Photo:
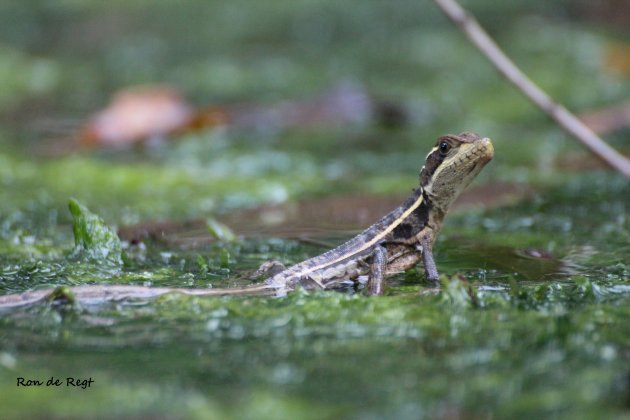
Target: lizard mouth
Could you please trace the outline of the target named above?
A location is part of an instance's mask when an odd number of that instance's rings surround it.
[[[480,158],[482,159],[484,164],[488,163],[493,158],[494,154],[494,148],[490,139],[488,138],[484,138],[480,141],[479,146],[480,150],[481,150],[480,154]]]
[[[480,171],[486,163],[487,162],[482,162],[480,161],[469,167],[463,175],[465,176],[463,177],[469,177],[472,173],[476,171]]]

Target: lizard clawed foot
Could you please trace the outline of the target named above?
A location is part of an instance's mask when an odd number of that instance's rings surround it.
[[[285,270],[286,268],[280,261],[276,260],[272,260],[264,262],[255,272],[250,275],[250,279],[258,279],[262,277],[268,278],[273,276]]]
[[[434,288],[438,288],[438,290],[441,286],[440,282],[439,277],[435,277],[428,275],[426,278],[427,282],[431,284],[433,287]]]

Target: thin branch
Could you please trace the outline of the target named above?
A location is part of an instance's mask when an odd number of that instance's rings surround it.
[[[500,49],[470,13],[466,11],[454,0],[434,0],[441,10],[464,32],[467,37],[495,67],[499,72],[511,82],[529,99],[559,124],[562,128],[581,142],[610,166],[630,179],[630,160],[619,153],[605,142],[573,114],[564,107],[554,101],[539,87],[526,76]]]

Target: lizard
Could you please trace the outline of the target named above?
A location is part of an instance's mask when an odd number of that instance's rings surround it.
[[[402,204],[353,238],[333,249],[288,268],[274,261],[264,264],[258,271],[271,273],[263,284],[267,287],[290,291],[299,284],[306,288],[332,288],[347,280],[356,280],[363,276],[368,276],[367,289],[369,295],[379,295],[383,293],[384,280],[392,275],[406,271],[422,261],[427,280],[434,284],[439,284],[439,277],[432,250],[436,237],[453,202],[493,157],[494,149],[491,140],[471,132],[465,132],[458,135],[451,134],[440,137],[427,155],[419,176],[419,185]]]
[[[152,299],[167,293],[177,293],[198,296],[261,295],[281,296],[301,285],[307,289],[331,289],[346,281],[356,281],[367,275],[367,294],[372,295],[383,295],[385,279],[414,267],[422,260],[427,280],[435,285],[439,284],[439,276],[432,251],[435,240],[452,203],[493,157],[494,149],[490,139],[471,132],[465,132],[458,135],[449,134],[440,137],[427,155],[419,176],[419,185],[402,204],[356,236],[335,248],[287,268],[276,262],[264,263],[257,272],[270,274],[262,283],[244,287],[199,289],[118,285],[84,285],[72,287],[60,286],[54,289],[29,291],[19,294],[0,296],[0,310],[47,301],[57,302],[74,301],[97,304],[102,302],[129,299]]]

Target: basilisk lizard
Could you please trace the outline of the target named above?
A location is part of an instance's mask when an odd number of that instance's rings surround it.
[[[491,141],[474,133],[465,132],[458,135],[447,135],[440,137],[427,156],[425,163],[420,172],[419,186],[404,203],[358,235],[334,249],[285,269],[274,262],[262,266],[260,270],[274,272],[265,282],[263,287],[288,291],[293,289],[299,284],[306,288],[331,288],[343,281],[358,280],[362,276],[368,276],[367,290],[370,295],[382,295],[384,278],[403,272],[415,266],[419,261],[423,262],[427,280],[437,285],[439,276],[433,256],[432,247],[450,206],[463,190],[492,158],[494,151]]]
[[[281,267],[276,263],[264,264],[259,271],[271,273],[263,283],[240,288],[199,289],[104,285],[88,285],[72,287],[61,286],[53,290],[38,290],[15,295],[0,296],[0,309],[36,303],[45,300],[63,301],[72,299],[83,303],[100,303],[111,300],[154,298],[163,294],[172,292],[201,296],[252,295],[282,295],[293,290],[299,285],[308,288],[333,288],[343,282],[358,280],[366,275],[368,279],[367,288],[368,294],[377,295],[382,294],[384,281],[389,276],[409,270],[422,260],[427,279],[434,284],[438,282],[438,273],[432,251],[433,244],[451,204],[492,158],[494,151],[490,140],[473,133],[467,132],[457,135],[446,135],[439,138],[427,156],[425,163],[420,172],[419,186],[405,202],[361,233],[338,247],[288,268]]]

